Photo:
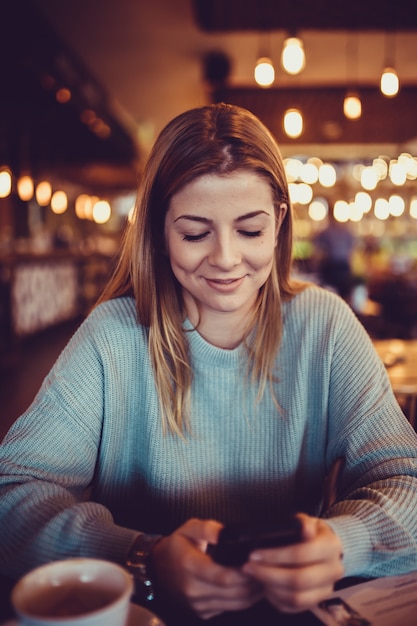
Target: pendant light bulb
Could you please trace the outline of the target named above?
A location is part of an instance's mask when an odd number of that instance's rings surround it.
[[[0,198],[4,198],[8,197],[11,193],[12,187],[12,176],[10,170],[7,168],[5,168],[0,170]]]
[[[303,130],[303,118],[301,112],[297,109],[288,109],[284,115],[284,119],[283,123],[285,132],[288,137],[293,138],[298,138],[302,134]]]
[[[297,37],[290,37],[284,40],[283,48],[281,56],[281,63],[284,70],[289,74],[296,75],[300,73],[305,68],[305,55],[303,43],[301,39]]]
[[[37,185],[35,192],[36,201],[38,202],[39,206],[45,206],[49,205],[51,199],[52,193],[52,188],[49,182],[44,180]]]
[[[62,214],[67,210],[68,206],[68,198],[66,192],[62,190],[58,190],[52,194],[50,202],[51,206],[51,210],[56,214]]]
[[[360,119],[362,112],[362,107],[360,98],[358,93],[354,92],[350,92],[346,94],[343,105],[343,109],[345,117],[352,120]]]
[[[258,85],[263,87],[267,87],[271,86],[275,79],[275,71],[272,63],[270,59],[266,57],[262,57],[257,61],[254,72],[254,76],[255,80]]]
[[[397,95],[399,90],[399,79],[397,73],[395,69],[390,67],[386,67],[383,72],[381,78],[380,87],[382,94],[388,97],[393,97]]]
[[[27,201],[31,200],[34,194],[34,183],[32,178],[28,175],[22,175],[17,182],[17,191],[19,196],[22,201]]]

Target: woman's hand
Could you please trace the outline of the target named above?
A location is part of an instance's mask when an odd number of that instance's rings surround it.
[[[324,599],[333,591],[334,583],[342,577],[344,571],[342,563],[342,545],[340,540],[327,523],[323,520],[311,517],[304,514],[297,515],[303,524],[303,542],[286,547],[257,550],[251,554],[248,562],[243,566],[242,571],[251,576],[262,584],[264,588],[264,597],[281,612],[299,612],[311,608]]]
[[[208,619],[225,611],[243,610],[258,601],[262,595],[262,585],[252,577],[237,569],[225,567],[217,564],[205,553],[208,543],[217,543],[218,534],[223,525],[212,520],[204,521],[192,518],[170,535],[165,537],[156,544],[151,555],[156,584],[160,591],[167,594],[170,598],[187,606],[201,618]]]

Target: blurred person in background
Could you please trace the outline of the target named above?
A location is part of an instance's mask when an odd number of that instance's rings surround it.
[[[334,215],[334,205],[330,202],[328,214],[328,225],[316,235],[313,241],[314,247],[314,257],[320,281],[323,286],[333,288],[345,301],[350,301],[353,285],[353,278],[351,266],[352,255],[355,245],[355,238],[346,224],[337,220]]]

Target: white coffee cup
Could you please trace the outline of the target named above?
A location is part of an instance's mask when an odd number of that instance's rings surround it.
[[[119,565],[103,560],[84,558],[73,558],[54,562],[36,568],[21,578],[12,590],[11,600],[21,626],[126,626],[131,596],[133,592],[133,580],[130,574]]]

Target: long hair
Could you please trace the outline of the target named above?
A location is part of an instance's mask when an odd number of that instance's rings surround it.
[[[149,349],[164,421],[164,427],[177,434],[183,434],[189,425],[189,400],[192,377],[187,336],[183,329],[185,313],[180,285],[172,272],[164,238],[165,217],[172,197],[197,177],[209,174],[225,175],[239,170],[250,170],[264,177],[271,186],[277,220],[280,205],[284,203],[289,207],[280,226],[272,271],[265,284],[261,287],[245,339],[251,376],[260,383],[258,397],[262,394],[266,384],[274,379],[274,362],[282,334],[281,301],[290,298],[303,287],[290,279],[292,256],[293,221],[284,168],[279,149],[272,135],[256,116],[241,107],[222,103],[195,108],[181,114],[168,123],[156,140],[144,170],[133,218],[126,231],[117,267],[101,297],[99,302],[131,293],[135,298],[138,321],[148,329]]]

